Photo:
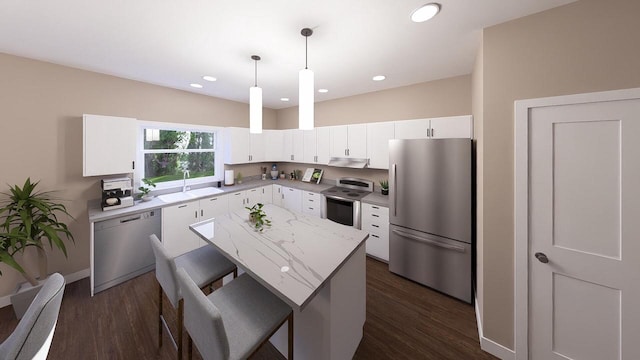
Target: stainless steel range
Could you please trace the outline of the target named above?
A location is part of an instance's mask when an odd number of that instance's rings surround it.
[[[345,177],[336,179],[336,186],[320,192],[325,196],[326,201],[325,206],[327,218],[335,222],[361,229],[361,204],[360,200],[373,192],[373,182],[363,179]]]

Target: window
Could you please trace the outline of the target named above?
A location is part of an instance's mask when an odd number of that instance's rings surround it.
[[[222,156],[216,156],[216,150],[218,146],[218,129],[214,128],[146,122],[141,125],[141,131],[138,162],[144,165],[139,167],[137,174],[137,181],[143,178],[152,180],[161,188],[181,186],[185,177],[190,184],[195,183],[211,182],[222,179]]]

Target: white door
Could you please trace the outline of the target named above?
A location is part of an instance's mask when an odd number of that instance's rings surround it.
[[[316,129],[311,130],[306,130],[302,131],[303,135],[303,162],[312,164],[316,162],[317,149],[316,146]]]
[[[355,125],[348,125],[348,142],[347,140],[348,145],[347,156],[351,158],[357,158],[362,159],[366,158],[367,154],[367,124],[357,124]]]
[[[640,359],[640,141],[640,100],[606,102],[532,108],[529,123],[529,246],[528,250],[529,294],[529,359],[594,359]]]
[[[330,149],[331,144],[330,137],[330,127],[320,127],[316,129],[316,143],[317,155],[316,162],[319,164],[328,164],[330,157],[331,150]]]
[[[348,139],[348,125],[341,125],[339,126],[330,126],[330,157],[347,157]]]
[[[265,159],[266,140],[266,136],[263,132],[259,134],[250,134],[250,149],[249,158],[250,162],[262,162],[269,159]]]
[[[163,245],[170,256],[175,257],[204,245],[198,236],[189,229],[189,225],[199,221],[199,201],[193,201],[186,203],[164,207],[162,210],[162,239]]]
[[[394,138],[394,122],[382,122],[380,123],[373,123],[367,124],[366,134],[367,150],[367,157],[369,160],[369,168],[382,169],[389,169],[389,140]]]

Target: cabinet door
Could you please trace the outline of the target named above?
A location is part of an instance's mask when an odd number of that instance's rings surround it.
[[[343,158],[347,156],[348,140],[348,126],[330,126],[330,141],[331,145],[330,150],[330,157],[341,157]]]
[[[283,200],[282,187],[283,186],[274,184],[273,187],[272,196],[272,200],[273,204],[278,206],[283,207]]]
[[[347,152],[347,156],[351,158],[358,158],[363,159],[367,157],[367,124],[357,124],[355,125],[348,125],[347,140],[348,147]]]
[[[175,257],[197,248],[203,245],[198,236],[189,229],[189,225],[199,221],[199,201],[192,201],[194,202],[184,203],[166,207],[162,209],[162,241],[165,248],[171,257]]]
[[[303,135],[303,131],[298,129],[290,129],[292,140],[292,161],[297,162],[303,162],[304,144]]]
[[[264,204],[269,204],[273,202],[273,186],[271,185],[267,185],[269,186],[264,186],[260,188],[261,192],[262,192],[261,197],[261,202]]]
[[[302,212],[302,190],[285,187],[282,187],[283,197],[283,207],[292,211],[300,213]]]
[[[249,162],[264,162],[266,158],[265,157],[265,142],[266,138],[263,132],[260,134],[250,134],[250,145]]]
[[[200,222],[208,219],[214,218],[219,215],[225,214],[229,212],[228,198],[227,195],[218,195],[218,196],[210,198],[200,200],[199,204],[200,206]]]
[[[293,161],[293,134],[292,129],[289,129],[285,130],[281,130],[283,134],[283,140],[282,138],[283,146],[283,155],[281,159],[281,161],[285,161],[289,162]]]
[[[254,206],[256,204],[261,202],[262,196],[262,190],[259,188],[254,188],[245,191],[246,193],[246,201],[245,206],[250,207]]]
[[[367,157],[369,160],[369,168],[382,169],[389,169],[389,146],[388,142],[390,139],[394,139],[394,122],[382,122],[380,123],[371,123],[367,124]]]
[[[316,163],[321,164],[328,164],[331,156],[331,146],[330,127],[320,127],[315,129],[316,131],[316,150],[317,152]]]
[[[430,119],[431,135],[432,138],[473,138],[473,125],[472,116],[468,115],[466,116],[456,116]]]
[[[303,135],[303,163],[316,163],[317,148],[316,147],[316,134],[317,128],[312,130],[306,130],[302,131]]]
[[[249,161],[250,140],[249,133],[249,129],[247,128],[228,127],[224,129],[223,133],[224,133],[225,150],[224,154],[225,164],[231,164],[248,163]]]
[[[418,119],[412,120],[397,121],[394,123],[395,133],[395,139],[424,139],[428,138],[428,134],[430,125],[429,119]]]
[[[279,130],[263,130],[263,134],[265,135],[265,161],[271,161],[275,162],[283,160],[284,154],[284,147],[283,140],[284,136],[283,131]]]
[[[130,118],[108,116],[92,115],[85,114],[83,117],[83,176],[97,176],[130,173],[134,171],[134,161],[136,158],[136,143],[138,131],[136,123],[136,119]]]
[[[228,202],[229,212],[231,212],[243,209],[246,205],[246,192],[244,191],[237,191],[239,192],[232,193],[228,195]]]

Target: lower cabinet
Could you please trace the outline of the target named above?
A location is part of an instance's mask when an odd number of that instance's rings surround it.
[[[366,252],[367,254],[384,261],[388,263],[389,257],[389,208],[380,206],[364,203],[362,205],[362,230],[369,232],[370,235],[366,242]]]
[[[283,186],[274,184],[273,186],[272,193],[272,203],[275,205],[282,207],[283,205],[283,200],[282,187]]]
[[[321,212],[322,196],[321,194],[307,191],[303,191],[302,196],[302,213],[311,215],[321,217]]]
[[[295,189],[283,186],[282,188],[283,202],[282,207],[295,212],[302,213],[302,191],[298,189]]]

